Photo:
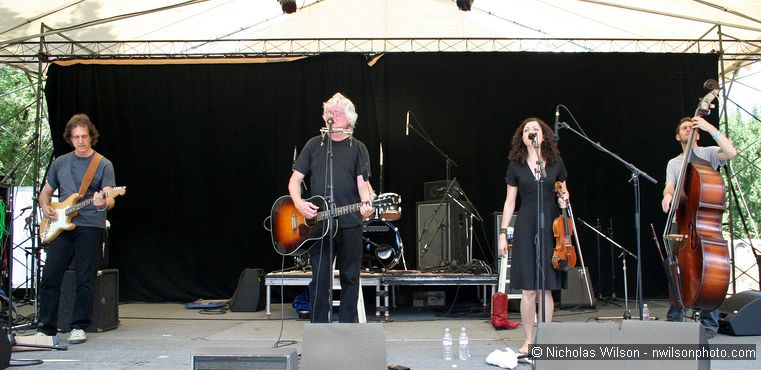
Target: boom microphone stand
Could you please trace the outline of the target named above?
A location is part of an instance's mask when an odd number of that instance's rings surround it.
[[[458,166],[451,158],[436,145],[427,133],[421,123],[417,119],[411,111],[407,111],[406,127],[405,136],[408,136],[410,128],[435,149],[443,156],[445,160],[446,172],[446,181],[449,182],[450,176],[451,167],[453,164],[456,168]],[[415,122],[419,125],[421,130],[418,130],[415,126],[410,123],[409,118],[411,115]]]
[[[598,143],[593,141],[583,134],[573,129],[566,122],[558,122],[558,129],[564,128],[569,130],[592,145],[592,146],[616,159],[631,171],[631,176],[629,180],[633,184],[635,208],[634,221],[636,236],[637,270],[636,278],[637,280],[637,298],[640,317],[643,309],[642,290],[641,261],[641,242],[640,219],[640,198],[639,177],[642,176],[654,184],[657,184],[657,181],[646,173],[642,171],[632,164],[625,161],[621,157],[605,148]]]
[[[623,319],[627,320],[632,318],[628,305],[628,287],[627,270],[626,259],[627,255],[632,257],[639,262],[639,258],[617,243],[611,239],[606,235],[580,218],[578,219],[581,223],[599,235],[603,237],[621,250],[621,252],[618,257],[622,259],[622,265],[624,281],[624,295],[625,309],[622,317],[597,317],[596,320],[600,320]]]

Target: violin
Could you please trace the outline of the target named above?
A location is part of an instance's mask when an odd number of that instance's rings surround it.
[[[572,239],[573,229],[570,218],[568,215],[568,207],[561,209],[561,214],[553,222],[553,232],[556,239],[556,243],[551,261],[553,268],[562,271],[567,271],[576,266],[576,256],[575,249],[572,243]],[[559,197],[565,200],[567,205],[568,200],[564,191],[563,191],[561,182],[555,182],[555,190]]]

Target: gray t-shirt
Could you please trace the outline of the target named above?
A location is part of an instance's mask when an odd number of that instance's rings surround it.
[[[694,157],[697,157],[709,163],[715,170],[727,162],[719,159],[719,146],[710,146],[708,147],[697,147],[693,149]],[[684,153],[681,154],[673,158],[668,162],[666,172],[666,181],[676,184],[684,157]]]
[[[51,165],[47,177],[47,182],[54,189],[58,189],[59,201],[64,201],[73,194],[78,193],[85,173],[94,155],[84,158],[77,156],[73,151],[57,158]],[[80,201],[91,198],[95,192],[99,191],[108,186],[115,187],[115,178],[113,166],[109,160],[103,157],[100,162],[93,178],[84,196]],[[105,228],[106,220],[106,212],[98,212],[95,207],[91,205],[78,211],[78,215],[73,218],[72,222],[78,226]]]

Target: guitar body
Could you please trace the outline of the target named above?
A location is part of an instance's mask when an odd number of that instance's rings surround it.
[[[711,310],[719,307],[724,300],[729,284],[731,270],[727,242],[722,235],[721,222],[725,201],[724,183],[719,173],[708,165],[701,163],[690,163],[687,170],[685,196],[677,214],[679,233],[688,237],[677,252],[682,298],[685,307],[697,307],[704,310]]]
[[[71,221],[79,212],[74,212],[67,215],[65,211],[75,205],[80,198],[80,194],[76,193],[69,196],[64,202],[51,202],[50,205],[53,208],[57,215],[57,220],[52,222],[46,217],[42,217],[39,229],[39,234],[43,244],[47,244],[54,240],[61,232],[73,230],[75,226]]]
[[[306,253],[316,241],[320,240],[326,236],[330,227],[330,218],[318,221],[311,219],[307,219],[299,212],[290,196],[282,196],[276,200],[272,207],[271,216],[272,228],[271,228],[273,244],[276,251],[281,255],[296,256]],[[327,210],[327,201],[322,196],[314,196],[306,200],[320,207],[319,211]]]
[[[40,222],[39,230],[39,234],[42,244],[48,244],[58,237],[61,232],[73,230],[76,226],[71,220],[78,215],[78,210],[92,205],[93,200],[92,198],[79,202],[80,196],[77,192],[68,197],[64,202],[51,202],[50,206],[57,215],[56,221],[52,221],[43,216]],[[122,186],[112,188],[110,192],[103,192],[104,198],[113,198],[126,193],[126,187]]]

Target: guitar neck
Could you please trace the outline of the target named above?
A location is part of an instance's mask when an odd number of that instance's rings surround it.
[[[349,205],[338,207],[334,209],[333,216],[338,217],[347,214],[359,211],[363,203],[364,202],[359,202],[361,203],[357,203]],[[318,213],[315,219],[319,221],[327,219],[331,216],[329,210],[318,212]]]
[[[69,215],[93,204],[93,198],[89,198],[89,199],[77,203],[71,207],[67,208],[65,212],[66,215]],[[108,197],[108,192],[103,192],[104,199]]]

